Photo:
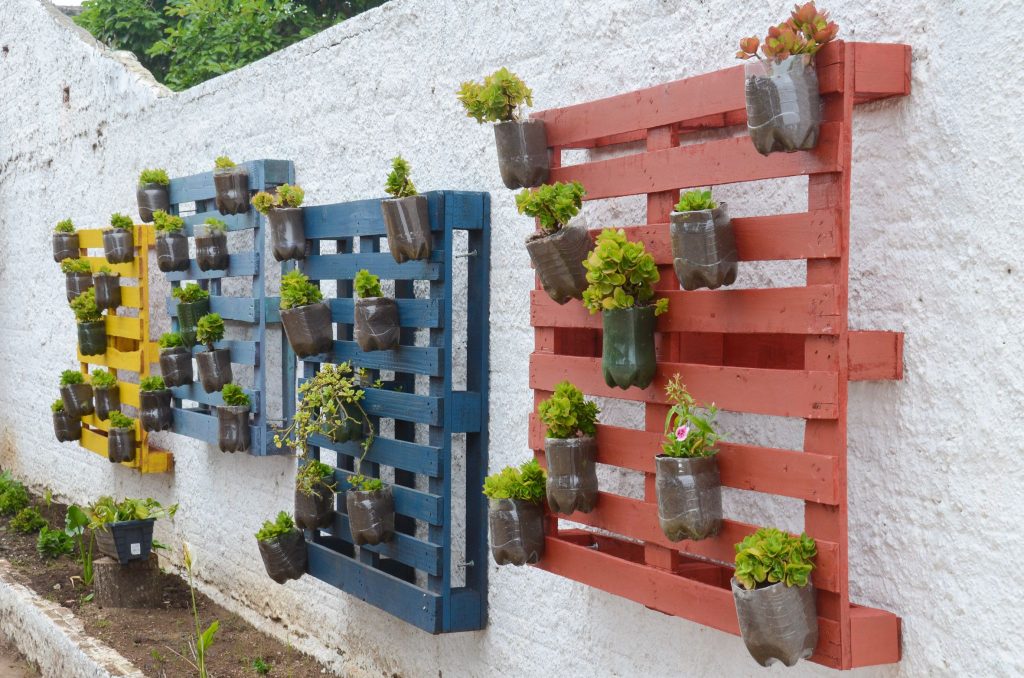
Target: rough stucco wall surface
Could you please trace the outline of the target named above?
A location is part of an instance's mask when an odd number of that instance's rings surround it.
[[[276,587],[264,574],[252,535],[263,518],[290,504],[293,461],[232,456],[168,434],[178,467],[170,477],[142,477],[51,437],[48,410],[59,371],[72,366],[74,326],[49,249],[51,226],[62,217],[95,228],[113,211],[135,212],[132,184],[143,166],[165,166],[173,176],[204,171],[214,156],[292,158],[310,204],[379,196],[388,159],[400,150],[413,164],[417,186],[493,192],[491,468],[523,459],[530,398],[525,367],[532,344],[527,301],[532,278],[522,240],[530,229],[499,182],[490,130],[462,117],[453,93],[459,82],[508,65],[533,87],[538,108],[571,104],[731,65],[736,38],[764,29],[783,9],[716,0],[701,3],[396,0],[257,63],[177,95],[159,88],[56,18],[37,0],[3,0],[0,17],[0,463],[31,483],[78,502],[103,493],[150,496],[182,506],[173,528],[162,526],[161,540],[191,544],[206,589],[260,625],[347,672],[414,676],[561,675],[762,675],[737,639],[532,569],[491,569],[490,626],[483,632],[432,638],[311,579]],[[1000,565],[1023,562],[1024,428],[1020,427],[1022,346],[1014,321],[1024,300],[1020,284],[1024,204],[1018,164],[1024,145],[1016,100],[1024,87],[1024,52],[1001,48],[1010,41],[1016,2],[942,3],[838,0],[828,3],[846,38],[910,43],[914,50],[912,96],[860,107],[855,112],[850,326],[906,332],[906,373],[902,383],[854,384],[850,390],[850,575],[854,600],[902,615],[905,657],[899,665],[863,670],[869,676],[1023,675],[1021,584]],[[753,214],[797,196],[800,187],[758,185],[722,188],[731,205]],[[799,530],[799,506],[734,496],[735,515]],[[733,418],[734,440],[799,445],[802,427]],[[627,202],[586,207],[587,223],[626,223],[638,206]],[[767,267],[747,272],[744,284],[783,284],[800,270]],[[804,663],[786,675],[825,675],[825,669]]]

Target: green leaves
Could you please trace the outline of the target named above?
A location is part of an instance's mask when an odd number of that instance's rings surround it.
[[[540,504],[545,499],[546,493],[546,474],[535,459],[531,459],[518,467],[506,467],[496,474],[491,475],[485,478],[483,489],[485,496],[494,499],[518,499]]]
[[[184,222],[182,218],[174,215],[171,215],[162,210],[157,210],[153,212],[153,222],[156,232],[165,234],[183,231],[184,226]]]
[[[361,474],[357,474],[349,477],[348,481],[351,488],[356,491],[371,492],[382,490],[384,486],[383,481],[378,478],[367,477]]]
[[[109,388],[117,385],[117,377],[107,370],[103,369],[94,369],[91,374],[91,381],[94,387],[99,388]]]
[[[815,565],[811,561],[817,554],[815,541],[805,534],[796,537],[774,528],[762,528],[735,545],[736,557],[735,577],[744,588],[751,590],[761,585],[782,582],[787,586],[803,586],[807,584],[809,576]]]
[[[111,428],[134,429],[135,427],[136,420],[124,414],[117,410],[109,412],[109,420]]]
[[[66,274],[71,273],[91,273],[91,266],[89,260],[82,258],[66,258],[60,262],[61,271]]]
[[[44,526],[41,529],[37,538],[37,551],[41,557],[55,559],[62,555],[69,554],[73,551],[74,546],[71,537],[62,530],[49,528]]]
[[[38,510],[32,507],[25,507],[19,511],[11,521],[10,526],[13,530],[23,534],[29,534],[38,532],[42,528],[48,525],[46,520],[42,518]]]
[[[311,282],[307,276],[297,269],[293,269],[281,277],[281,294],[280,309],[285,310],[320,302],[324,296],[317,285]]]
[[[321,485],[327,486],[332,492],[338,484],[334,480],[334,468],[317,460],[308,460],[300,463],[300,467],[295,480],[296,489],[307,496],[320,496],[319,491]]]
[[[95,298],[95,288],[89,288],[70,302],[70,306],[79,323],[94,322],[100,321],[103,317],[102,310],[98,308]]]
[[[112,228],[124,230],[131,232],[134,228],[134,221],[129,217],[120,213],[115,213],[111,215],[110,224]]]
[[[228,169],[236,167],[236,163],[235,163],[227,156],[218,156],[215,160],[215,169]]]
[[[144,377],[140,380],[140,391],[145,392],[157,391],[167,388],[162,376],[156,375],[152,376]]]
[[[160,348],[165,349],[179,347],[184,345],[184,343],[180,333],[176,332],[171,332],[169,333],[165,333],[160,336],[158,343]]]
[[[65,370],[61,372],[60,381],[60,386],[65,386],[81,384],[85,381],[84,376],[79,370]]]
[[[593,313],[600,311],[629,308],[649,305],[654,295],[654,285],[661,278],[653,258],[645,249],[643,243],[628,241],[624,231],[609,228],[602,231],[597,240],[595,248],[583,264],[587,271],[588,288],[583,292],[583,304]],[[668,300],[663,298],[655,302],[655,314],[659,315],[667,311]]]
[[[197,637],[197,649],[204,654],[207,649],[213,644],[214,637],[219,628],[219,620],[215,620]]]
[[[679,200],[674,209],[679,212],[716,209],[717,204],[712,198],[711,190],[704,190],[694,189],[682,193]]]
[[[365,398],[365,392],[359,385],[349,362],[337,364],[324,363],[313,377],[301,384],[298,390],[299,404],[290,424],[285,429],[278,429],[274,437],[275,444],[280,448],[286,444],[301,455],[305,454],[309,437],[320,434],[331,437],[349,423],[367,424],[369,432],[362,442],[364,456],[374,440],[374,428],[360,402]]]
[[[225,222],[219,219],[212,217],[210,217],[205,220],[201,226],[204,228],[207,234],[223,233],[227,231],[227,226]]]
[[[51,411],[54,413],[60,413],[64,412],[64,404],[62,399],[56,399],[51,405]]]
[[[105,525],[115,522],[137,520],[156,519],[164,517],[173,518],[178,508],[177,503],[166,508],[152,498],[126,498],[119,502],[115,502],[111,496],[103,496],[85,510],[89,520],[88,528],[93,529],[105,529]]]
[[[392,159],[392,170],[389,174],[386,180],[385,189],[387,193],[395,198],[402,198],[417,195],[416,189],[409,177],[411,170],[410,164],[399,155]]]
[[[258,192],[251,200],[252,205],[263,214],[267,214],[271,208],[297,208],[304,202],[304,191],[300,186],[285,184],[280,184],[273,194],[263,191]]]
[[[517,120],[519,107],[523,105],[532,106],[532,92],[519,77],[503,67],[485,78],[482,83],[470,81],[463,82],[457,94],[465,109],[467,117],[475,118],[479,123]]]
[[[71,219],[65,219],[58,222],[55,228],[55,232],[60,233],[66,233],[70,234],[75,232],[75,228],[73,223]]]
[[[356,275],[354,282],[356,293],[360,298],[382,297],[383,293],[379,281],[379,277],[371,273],[366,269],[361,269]]]
[[[229,383],[224,386],[221,392],[222,398],[226,405],[230,406],[251,407],[251,399],[243,390],[239,385]]]
[[[260,541],[269,541],[287,535],[295,530],[295,526],[293,521],[291,515],[284,511],[280,511],[274,522],[268,521],[264,521],[262,527],[256,534],[256,538]]]
[[[533,190],[525,189],[515,197],[518,213],[539,219],[541,230],[550,235],[562,228],[579,212],[585,192],[583,185],[578,180],[568,184],[557,182],[553,184],[545,184]]]
[[[182,303],[194,303],[209,298],[209,292],[205,290],[197,283],[191,282],[182,287],[172,287],[172,296]]]
[[[718,409],[713,405],[706,407],[707,416],[698,415],[696,402],[688,392],[679,375],[675,374],[666,386],[665,391],[668,399],[674,403],[666,415],[664,434],[665,439],[662,445],[663,453],[668,456],[685,458],[706,457],[716,453],[715,444],[723,437],[714,431],[713,425]]]
[[[140,186],[153,183],[159,184],[168,187],[170,179],[165,169],[159,168],[153,169],[145,169],[140,173],[139,182]]]
[[[211,313],[201,317],[197,323],[196,337],[199,342],[205,344],[212,350],[213,345],[224,338],[225,328],[224,322],[220,315],[216,313]]]
[[[553,395],[538,404],[538,415],[547,428],[547,437],[566,439],[582,435],[591,436],[595,434],[597,416],[600,411],[596,403],[585,400],[582,392],[567,380],[557,384]]]

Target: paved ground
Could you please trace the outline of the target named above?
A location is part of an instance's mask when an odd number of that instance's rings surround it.
[[[28,678],[37,675],[35,671],[21,658],[16,649],[4,641],[0,639],[0,678]]]

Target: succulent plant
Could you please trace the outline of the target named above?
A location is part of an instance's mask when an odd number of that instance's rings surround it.
[[[216,313],[211,313],[200,317],[197,323],[196,337],[199,342],[207,345],[210,350],[213,350],[215,343],[223,339],[225,332],[225,327],[224,322],[220,315]]]
[[[593,313],[606,310],[622,309],[649,305],[655,296],[654,284],[661,278],[653,258],[645,249],[643,243],[628,240],[623,229],[603,229],[597,240],[595,248],[584,262],[587,273],[586,277],[589,285],[583,293],[583,304]],[[660,298],[655,301],[655,315],[661,315],[668,310],[668,299]]]
[[[333,491],[337,484],[334,480],[334,468],[316,460],[309,460],[302,464],[296,476],[296,489],[307,496],[319,496],[320,485],[325,485]]]
[[[174,287],[171,295],[181,303],[194,303],[209,298],[209,292],[196,283],[191,282],[182,287]]]
[[[70,273],[91,273],[91,266],[89,260],[82,258],[68,258],[61,261],[60,265],[61,271],[67,274]]]
[[[222,398],[226,405],[231,406],[251,407],[251,398],[245,393],[241,387],[235,384],[229,383],[224,386],[221,392]]]
[[[60,221],[56,224],[55,231],[59,233],[66,233],[70,234],[75,232],[75,227],[71,219],[65,219]]]
[[[300,187],[287,184],[281,184],[276,190],[274,194],[262,191],[253,196],[251,203],[260,213],[267,214],[271,208],[297,208],[304,202],[304,190]]]
[[[372,492],[382,490],[384,486],[383,481],[379,478],[368,477],[361,474],[356,474],[348,477],[348,482],[352,490],[364,492]]]
[[[62,399],[56,399],[51,405],[51,411],[54,413],[64,413],[65,409],[64,403]]]
[[[713,210],[719,205],[712,198],[712,194],[711,190],[706,190],[694,189],[681,193],[678,203],[674,207],[675,211],[679,212],[705,210]]]
[[[485,78],[482,83],[471,81],[463,82],[457,94],[465,109],[467,117],[475,118],[479,123],[517,120],[521,105],[532,106],[532,91],[518,76],[503,67]]]
[[[817,554],[815,540],[802,533],[798,538],[774,528],[763,528],[750,535],[735,545],[735,578],[745,589],[750,590],[762,585],[782,582],[787,586],[805,586],[815,565],[811,561]]]
[[[357,296],[363,298],[382,297],[383,295],[378,276],[371,273],[366,269],[358,271],[354,280],[354,284]]]
[[[223,233],[227,231],[227,224],[221,220],[213,217],[209,217],[203,222],[202,226],[210,233],[218,232]]]
[[[535,189],[525,189],[515,197],[518,213],[539,219],[541,231],[547,234],[555,233],[563,227],[579,212],[585,192],[583,185],[577,181],[569,183],[556,182],[552,184],[545,184]]]
[[[117,229],[132,231],[134,227],[134,223],[130,217],[120,213],[115,213],[111,215],[110,222],[111,227]]]
[[[157,168],[158,169],[145,169],[140,173],[139,182],[140,186],[153,183],[160,184],[165,186],[169,185],[169,178],[166,170]]]
[[[546,474],[535,459],[530,459],[519,467],[508,466],[497,473],[486,477],[483,488],[484,495],[493,499],[518,499],[540,504],[546,498]]]
[[[136,422],[136,420],[126,415],[119,411],[116,410],[109,412],[109,420],[111,428],[134,429]]]
[[[91,374],[91,381],[94,387],[99,388],[109,388],[117,385],[117,380],[116,376],[107,370],[103,369],[94,369]]]
[[[85,383],[85,377],[79,370],[65,370],[61,372],[60,381],[60,385],[63,386],[76,385]]]
[[[96,322],[102,320],[102,310],[98,308],[95,298],[95,288],[90,288],[70,302],[70,306],[76,317],[78,323]]]
[[[281,277],[281,294],[280,309],[287,310],[320,302],[324,296],[318,286],[299,270],[294,269]]]
[[[140,391],[145,392],[159,391],[167,388],[164,379],[158,375],[143,377],[140,381]]]
[[[392,170],[389,174],[386,181],[385,190],[387,193],[395,198],[403,198],[417,195],[416,189],[409,177],[411,169],[410,164],[399,155],[392,159]]]
[[[228,156],[218,156],[215,160],[215,168],[220,169],[227,169],[231,168],[236,167],[236,163],[231,160]]]
[[[585,400],[582,392],[570,382],[564,381],[556,385],[552,395],[538,404],[538,415],[547,428],[546,436],[550,438],[566,439],[577,437],[578,435],[591,436],[595,435],[597,416],[600,411],[596,403]]]
[[[745,60],[757,56],[759,46],[764,58],[781,60],[793,55],[804,54],[813,55],[824,45],[834,39],[839,29],[837,23],[830,21],[827,12],[817,10],[813,1],[800,5],[795,5],[789,19],[769,29],[763,43],[756,36],[740,39],[740,50],[736,53],[736,57]]]
[[[153,212],[153,223],[156,231],[164,234],[178,232],[182,231],[184,227],[184,222],[181,217],[169,214],[162,210],[157,210]]]
[[[266,542],[274,540],[291,533],[296,530],[292,517],[286,511],[280,511],[275,520],[276,521],[264,521],[262,527],[256,534],[256,538],[260,541]]]
[[[180,333],[176,332],[171,332],[169,333],[165,333],[161,335],[158,341],[159,347],[163,349],[179,347],[185,345]]]

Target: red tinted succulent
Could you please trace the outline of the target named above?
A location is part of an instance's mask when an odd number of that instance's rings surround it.
[[[759,47],[764,58],[773,59],[783,59],[792,55],[803,54],[813,55],[825,44],[834,39],[840,29],[836,23],[829,21],[827,12],[818,10],[813,0],[802,5],[795,5],[790,18],[776,26],[770,27],[762,44],[756,37],[743,38],[740,42],[740,49],[736,54],[737,58],[746,59],[756,56]]]

